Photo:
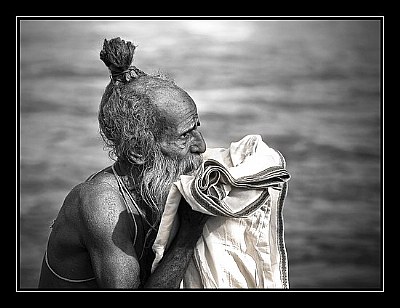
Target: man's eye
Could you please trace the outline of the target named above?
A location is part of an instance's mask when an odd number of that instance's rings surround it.
[[[189,132],[187,132],[180,135],[181,140],[182,139],[184,139],[188,138],[189,134]]]

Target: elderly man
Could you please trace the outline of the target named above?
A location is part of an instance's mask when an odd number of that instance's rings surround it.
[[[179,207],[180,225],[173,231],[176,235],[168,250],[155,271],[150,272],[154,256],[152,245],[156,236],[164,206],[171,184],[183,174],[189,174],[201,165],[201,155],[207,148],[199,130],[200,123],[195,103],[189,95],[167,78],[149,75],[131,65],[135,48],[132,43],[116,38],[105,42],[99,56],[111,72],[111,80],[106,88],[101,101],[98,115],[101,134],[110,151],[110,156],[115,158],[115,163],[91,176],[84,182],[74,187],[67,196],[53,224],[44,256],[38,288],[69,289],[122,288],[134,289],[143,288],[178,288],[193,253],[193,249],[209,216],[192,210],[183,199]]]

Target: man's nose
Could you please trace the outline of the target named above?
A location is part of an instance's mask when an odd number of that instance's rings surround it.
[[[192,153],[196,153],[200,154],[205,152],[206,150],[206,144],[200,132],[201,131],[195,130],[194,133],[195,138],[194,139],[191,146],[190,145],[190,150]]]

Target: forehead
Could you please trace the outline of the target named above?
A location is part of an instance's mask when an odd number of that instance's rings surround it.
[[[169,87],[167,88],[162,88],[154,90],[153,95],[153,102],[159,110],[163,119],[168,125],[170,127],[174,127],[178,129],[184,129],[188,126],[191,127],[195,125],[198,121],[198,117],[196,105],[192,98],[183,90],[177,87]]]

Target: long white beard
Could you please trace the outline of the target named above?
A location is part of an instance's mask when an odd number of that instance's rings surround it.
[[[140,192],[142,197],[145,202],[151,209],[151,217],[148,217],[148,221],[151,221],[154,226],[158,225],[159,221],[161,218],[171,185],[179,179],[180,175],[186,175],[191,173],[198,169],[202,162],[202,157],[198,154],[190,154],[184,159],[173,158],[166,156],[158,149],[156,149],[154,159],[150,165],[144,168],[141,179]]]

